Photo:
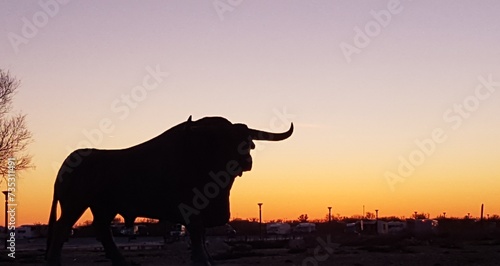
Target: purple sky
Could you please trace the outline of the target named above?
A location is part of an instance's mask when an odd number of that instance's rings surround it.
[[[500,211],[493,187],[500,187],[500,170],[497,165],[500,152],[500,91],[500,86],[493,92],[474,102],[476,87],[481,86],[480,77],[500,82],[499,64],[500,60],[500,1],[341,1],[232,1],[233,7],[225,1],[76,1],[1,1],[0,6],[0,67],[23,81],[15,100],[15,110],[26,113],[35,141],[29,150],[35,155],[36,170],[25,173],[21,184],[29,191],[34,186],[46,186],[44,194],[25,198],[26,204],[42,196],[47,207],[56,169],[68,153],[84,142],[98,148],[124,148],[146,140],[193,115],[193,119],[216,115],[257,128],[283,131],[291,120],[296,124],[296,133],[287,143],[263,144],[256,152],[256,170],[237,182],[233,192],[235,208],[270,198],[266,191],[259,192],[259,184],[278,185],[285,175],[287,187],[273,197],[289,198],[300,194],[305,178],[321,188],[307,188],[305,192],[315,191],[316,199],[304,208],[313,209],[330,201],[343,202],[340,212],[347,214],[356,213],[353,209],[370,200],[365,195],[376,192],[381,194],[374,203],[397,215],[421,208],[439,212],[433,201],[442,196],[442,190],[455,196],[471,190],[477,203],[458,202],[454,213],[460,215],[484,201]],[[414,141],[431,138],[434,129],[442,129],[447,137],[403,182],[391,187],[385,178],[387,172],[397,173],[401,156],[408,159],[418,147]],[[393,202],[415,201],[423,190],[427,191],[429,202],[402,208]],[[101,136],[92,134],[103,120],[112,124]],[[356,52],[346,56],[341,47],[351,46]],[[153,90],[139,89],[147,79]],[[463,104],[470,104],[464,115],[458,111]],[[322,216],[322,210],[311,212],[310,216]],[[246,217],[245,208],[233,210]],[[276,212],[284,207],[276,205]]]

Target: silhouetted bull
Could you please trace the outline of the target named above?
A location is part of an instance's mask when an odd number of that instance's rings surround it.
[[[250,129],[245,124],[233,124],[224,118],[218,117],[206,117],[194,122],[190,119],[141,144],[126,149],[114,150],[81,149],[73,152],[67,157],[58,173],[54,188],[53,200],[50,215],[46,257],[48,265],[60,265],[60,259],[63,242],[68,236],[72,227],[87,208],[91,209],[96,233],[113,265],[124,265],[125,261],[114,242],[110,230],[110,223],[118,213],[127,219],[144,217],[185,224],[189,231],[192,244],[192,259],[194,263],[202,265],[211,265],[211,259],[205,248],[204,234],[205,228],[226,224],[230,218],[229,199],[230,189],[236,176],[241,176],[243,172],[251,170],[252,164],[250,150],[256,148],[252,140],[264,140],[279,141],[290,137],[293,131],[293,123],[287,132],[276,134]],[[57,201],[61,208],[61,215],[56,222]]]

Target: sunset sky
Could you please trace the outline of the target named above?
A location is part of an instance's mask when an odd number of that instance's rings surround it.
[[[18,173],[18,224],[47,223],[56,173],[64,158],[72,151],[82,146],[108,149],[129,147],[147,140],[192,116],[194,120],[207,116],[223,116],[233,122],[271,131],[285,131],[292,121],[296,129],[291,138],[281,142],[256,142],[253,170],[237,178],[231,193],[231,218],[258,218],[258,202],[263,202],[263,219],[296,219],[301,213],[313,218],[324,218],[330,205],[334,215],[351,216],[378,209],[380,216],[410,216],[415,211],[439,215],[462,217],[468,213],[479,217],[481,203],[485,204],[485,214],[500,214],[500,28],[500,1],[319,1],[73,1],[0,1],[0,67],[21,80],[22,85],[14,99],[14,113],[25,112],[34,141],[29,147],[36,169]],[[105,120],[112,125],[106,133],[98,128]],[[92,219],[88,211],[79,222]],[[140,88],[145,82],[149,89]]]

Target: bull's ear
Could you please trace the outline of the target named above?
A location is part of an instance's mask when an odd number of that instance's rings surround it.
[[[192,124],[192,116],[191,114],[186,122],[185,121],[184,130],[186,131],[190,130],[190,128]]]

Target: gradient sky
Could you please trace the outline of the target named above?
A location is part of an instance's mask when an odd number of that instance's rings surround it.
[[[258,202],[263,202],[263,220],[283,218],[294,219],[305,212],[312,218],[324,218],[330,205],[334,215],[348,216],[378,209],[380,216],[409,216],[415,211],[429,213],[434,217],[444,212],[449,216],[478,215],[483,202],[486,214],[500,214],[500,141],[500,84],[488,88],[482,85],[481,79],[499,83],[500,2],[494,1],[356,1],[234,1],[235,7],[223,1],[40,1],[0,1],[0,67],[23,81],[14,102],[15,112],[25,112],[35,141],[29,149],[37,169],[18,173],[18,224],[47,222],[56,171],[68,153],[86,142],[97,148],[124,148],[146,141],[193,115],[193,119],[217,115],[261,129],[283,131],[293,121],[297,129],[291,139],[277,143],[258,142],[254,155],[254,169],[236,180],[231,193],[232,218],[258,218]],[[155,67],[169,74],[130,108],[122,102],[122,95],[131,95]],[[113,128],[100,139],[95,134],[90,138],[84,132],[95,132],[103,118],[110,122]],[[385,177],[390,171],[404,181],[390,185]],[[341,46],[356,49],[347,60]],[[416,140],[424,145],[427,153],[420,150]],[[92,219],[88,212],[80,221]],[[415,162],[410,168],[401,161]]]

